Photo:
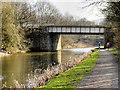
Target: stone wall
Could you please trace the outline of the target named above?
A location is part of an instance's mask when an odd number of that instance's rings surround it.
[[[48,33],[46,29],[36,29],[32,31],[28,36],[29,40],[30,39],[32,43],[32,45],[30,49],[32,51],[52,51],[61,50],[61,35],[57,34],[52,34]]]

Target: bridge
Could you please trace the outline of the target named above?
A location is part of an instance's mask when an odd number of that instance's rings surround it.
[[[107,28],[103,26],[47,26],[46,28],[49,33],[54,33],[58,34],[56,33],[61,34],[104,34],[104,30]]]
[[[34,25],[30,25],[27,27],[29,31],[31,31],[33,32],[29,34],[29,38],[31,38],[31,40],[33,43],[33,47],[31,49],[34,51],[38,50],[39,51],[52,51],[61,50],[61,34],[82,34],[86,35],[90,34],[95,35],[101,34],[99,35],[105,35],[105,34],[110,27],[100,26],[60,26],[48,25],[42,26]],[[105,38],[104,37],[104,41],[108,41],[106,40],[105,39],[107,38]]]

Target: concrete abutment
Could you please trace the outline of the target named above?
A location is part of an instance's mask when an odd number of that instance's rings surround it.
[[[50,51],[56,51],[61,50],[61,35],[59,34],[50,34],[50,37],[51,49]]]
[[[37,31],[35,32],[30,33],[28,37],[29,37],[32,43],[32,45],[30,49],[30,51],[36,51],[34,52],[38,51],[36,52],[45,51],[54,51],[61,50],[61,35],[59,34],[51,34],[47,32],[43,32],[41,33]]]

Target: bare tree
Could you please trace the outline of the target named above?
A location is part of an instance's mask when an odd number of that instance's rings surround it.
[[[36,16],[38,20],[37,23],[41,24],[39,25],[48,24],[56,24],[57,22],[57,18],[60,17],[61,17],[61,15],[58,11],[51,3],[47,2],[43,2],[41,1],[42,2],[37,2],[34,6],[36,12]]]

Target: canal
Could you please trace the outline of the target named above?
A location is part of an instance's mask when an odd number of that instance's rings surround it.
[[[48,68],[48,67],[57,65],[58,64],[64,63],[68,61],[72,60],[76,57],[82,55],[86,52],[90,51],[90,50],[94,48],[78,48],[76,49],[65,49],[61,51],[55,52],[35,52],[23,53],[19,53],[0,58],[0,68],[1,66],[0,75],[0,87],[4,86],[9,87],[14,87],[16,83],[22,84],[26,86],[28,85],[28,81],[30,76],[39,75],[43,70]]]

